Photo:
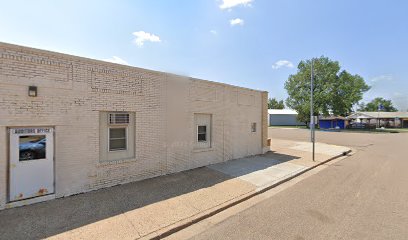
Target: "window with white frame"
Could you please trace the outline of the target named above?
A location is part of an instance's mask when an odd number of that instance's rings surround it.
[[[194,135],[195,146],[194,148],[198,149],[202,149],[211,148],[212,146],[211,132],[212,130],[211,125],[212,127],[212,115],[210,114],[203,114],[199,113],[201,114],[194,114],[195,128],[195,137]]]
[[[206,142],[207,140],[207,126],[205,125],[198,125],[197,128],[197,141],[200,142]]]
[[[109,113],[108,116],[109,129],[108,136],[108,147],[109,151],[115,151],[126,150],[127,148],[127,136],[128,126],[130,121],[129,113]]]
[[[100,161],[106,161],[126,159],[133,158],[135,157],[135,114],[132,112],[105,112],[101,111],[100,114],[100,130],[99,134],[100,140]]]
[[[127,127],[110,127],[109,130],[109,151],[127,150]]]
[[[251,124],[251,132],[254,132],[252,133],[256,132],[256,123],[255,122]]]

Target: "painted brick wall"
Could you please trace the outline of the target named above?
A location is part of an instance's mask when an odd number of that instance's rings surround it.
[[[56,197],[60,197],[175,172],[242,157],[262,153],[265,146],[267,126],[264,110],[268,93],[243,88],[127,66],[8,44],[0,43],[0,209],[4,207],[7,200],[8,144],[7,127],[55,126],[55,167]],[[99,162],[99,111],[128,111],[135,112],[135,158],[106,162]],[[194,113],[205,113],[212,114],[212,148],[204,150],[194,150]],[[38,86],[38,97],[27,97],[27,90],[30,85]],[[257,133],[250,132],[253,121],[257,123]]]

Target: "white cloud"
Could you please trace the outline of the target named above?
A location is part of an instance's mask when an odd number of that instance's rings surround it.
[[[134,41],[137,46],[141,47],[143,46],[145,41],[156,42],[161,42],[159,36],[149,33],[143,31],[139,31],[137,32],[133,32],[133,35],[136,37]]]
[[[372,78],[371,81],[371,82],[376,83],[376,82],[391,81],[393,80],[393,76],[390,74],[385,74],[383,75],[377,76]]]
[[[222,9],[230,9],[237,6],[241,5],[246,6],[251,6],[251,2],[253,2],[253,0],[223,0],[221,5],[219,7]]]
[[[294,64],[291,62],[287,60],[280,60],[276,62],[272,65],[273,70],[274,69],[278,69],[283,67],[292,68],[294,67]]]
[[[214,35],[217,35],[218,34],[216,30],[210,30],[210,33]]]
[[[230,25],[233,26],[238,25],[242,25],[244,24],[244,20],[240,19],[241,18],[237,18],[235,19],[231,19],[230,21]]]
[[[103,59],[103,61],[114,63],[125,65],[129,65],[128,62],[116,56],[112,56],[112,58],[107,59]]]

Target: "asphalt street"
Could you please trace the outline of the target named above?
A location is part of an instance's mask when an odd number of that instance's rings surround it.
[[[338,239],[408,239],[408,133],[395,134],[389,133],[356,133],[334,132],[316,132],[317,141],[327,143],[352,147],[356,150],[354,154],[329,166],[325,169],[268,198],[209,227],[205,230],[192,237],[192,239]],[[269,128],[269,136],[273,138],[308,141],[310,134],[307,130],[297,129],[275,129]]]

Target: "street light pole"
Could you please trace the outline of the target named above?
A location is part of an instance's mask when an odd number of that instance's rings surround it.
[[[313,98],[314,86],[314,73],[313,62],[313,58],[311,61],[311,82],[310,84],[311,88],[311,92],[310,111],[310,128],[311,132],[312,150],[312,160],[315,161],[315,127],[314,108],[313,104],[314,104]]]

